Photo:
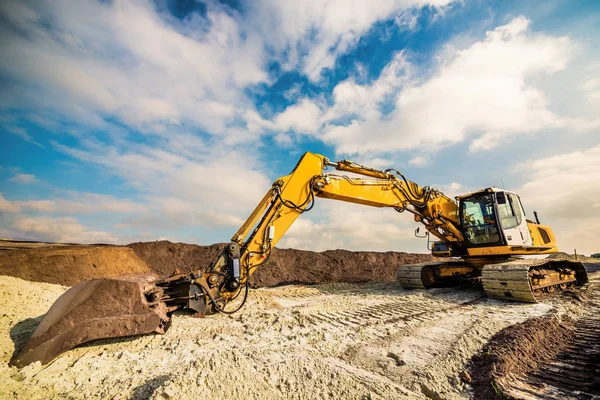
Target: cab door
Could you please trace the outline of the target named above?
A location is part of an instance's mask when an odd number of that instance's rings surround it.
[[[515,194],[508,192],[497,192],[496,196],[498,211],[498,215],[500,222],[501,229],[502,229],[508,245],[528,246],[532,245],[532,241],[531,237],[520,201]]]

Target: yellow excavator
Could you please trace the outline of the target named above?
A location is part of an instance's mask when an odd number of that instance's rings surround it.
[[[82,343],[97,339],[165,332],[170,325],[172,312],[186,308],[201,316],[216,313],[232,314],[242,308],[248,295],[250,277],[259,266],[267,261],[274,247],[298,217],[312,208],[316,198],[326,198],[409,213],[426,229],[425,236],[433,235],[437,238],[431,245],[432,255],[441,259],[437,262],[401,266],[397,272],[399,284],[406,288],[426,288],[466,284],[481,284],[489,297],[535,303],[546,292],[559,291],[573,285],[584,285],[588,280],[585,264],[574,261],[551,259],[526,259],[517,256],[550,254],[558,251],[552,228],[540,224],[535,212],[535,222],[526,218],[519,196],[511,191],[490,188],[456,197],[456,202],[430,186],[422,187],[408,180],[397,169],[377,170],[347,160],[333,162],[321,155],[305,153],[291,173],[277,180],[216,260],[206,267],[187,273],[159,279],[155,276],[127,276],[87,281],[70,288],[54,303],[21,352],[10,363],[20,367],[36,361],[47,363],[63,352]],[[227,305],[239,296],[243,296],[235,308]],[[326,172],[330,168],[342,173]]]

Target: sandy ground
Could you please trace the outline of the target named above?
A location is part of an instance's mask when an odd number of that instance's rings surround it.
[[[557,311],[564,311],[563,315],[576,321],[586,322],[595,321],[594,327],[585,331],[577,331],[577,324],[562,324],[574,332],[569,337],[569,342],[562,350],[572,356],[582,357],[572,365],[552,358],[538,367],[556,369],[561,373],[569,371],[562,376],[567,382],[573,375],[598,389],[598,367],[600,363],[596,351],[592,359],[586,359],[584,353],[597,348],[600,334],[597,328],[600,321],[600,272],[589,273],[590,285],[585,289],[586,300],[583,305],[572,304],[571,306],[561,303]],[[527,400],[548,399],[573,400],[584,399],[600,399],[600,392],[592,393],[594,390],[583,392],[581,387],[577,390],[566,390],[552,381],[545,381],[538,376],[525,376],[521,374],[510,374],[504,378],[504,382],[498,381],[505,389],[505,394],[515,398]],[[548,350],[544,348],[539,351]],[[534,373],[540,372],[537,369]]]
[[[67,288],[56,285],[30,282],[0,275],[0,355],[0,398],[45,399],[49,398],[176,399],[200,398],[223,399],[244,395],[259,399],[358,398],[431,398],[457,399],[470,397],[469,388],[458,378],[469,359],[494,334],[506,326],[547,313],[555,307],[553,303],[533,304],[507,303],[486,298],[477,290],[437,289],[426,291],[406,291],[393,284],[327,284],[312,286],[292,286],[251,290],[249,300],[242,312],[230,316],[216,315],[197,320],[185,314],[176,315],[167,334],[95,342],[70,351],[45,366],[35,363],[20,370],[7,364],[16,346],[20,348],[51,304]]]

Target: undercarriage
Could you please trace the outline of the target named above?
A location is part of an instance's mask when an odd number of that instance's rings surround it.
[[[588,282],[588,277],[585,264],[577,261],[559,260],[510,259],[482,265],[480,260],[465,260],[457,260],[407,265],[400,268],[397,273],[398,282],[406,289],[421,289],[465,285],[481,285],[489,297],[501,299],[528,302],[537,302],[539,298],[549,293],[559,292],[571,286],[580,286]]]

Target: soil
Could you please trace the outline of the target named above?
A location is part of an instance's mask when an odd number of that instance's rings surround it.
[[[205,270],[215,260],[225,247],[226,243],[221,243],[205,246],[182,243],[175,243],[168,241],[155,241],[153,242],[138,242],[127,245],[141,259],[157,274],[163,277],[172,275],[176,269],[186,273],[195,270]]]
[[[305,283],[310,284],[336,282],[361,283],[368,282],[396,282],[396,271],[401,265],[425,262],[435,260],[430,254],[412,254],[401,252],[353,252],[345,250],[330,250],[322,252],[315,252],[290,249],[275,249],[270,259],[252,276],[251,283],[254,287],[272,286],[290,283]]]
[[[21,368],[7,366],[12,355],[25,344],[49,308],[68,287],[0,275],[0,399],[40,399],[53,398],[170,399],[212,398],[217,400],[251,395],[258,399],[352,398],[387,399],[457,399],[511,396],[517,378],[553,358],[564,346],[572,325],[587,307],[580,291],[548,298],[537,304],[513,303],[486,298],[482,290],[449,288],[425,290],[404,290],[393,281],[399,264],[429,261],[429,256],[393,252],[378,253],[335,250],[318,253],[277,248],[268,263],[254,275],[253,286],[270,286],[293,282],[322,282],[317,284],[253,288],[242,311],[232,315],[218,314],[196,319],[185,313],[175,313],[171,327],[165,334],[98,340],[68,351],[44,366],[37,362]],[[170,275],[176,267],[183,271],[203,268],[218,255],[223,245],[199,246],[161,241],[120,246],[69,246],[39,245],[16,249],[4,244],[0,246],[0,274],[72,285],[91,278],[154,271],[161,275]]]
[[[186,399],[209,398],[217,400],[243,396],[261,399],[353,398],[376,399],[465,399],[473,396],[469,384],[464,382],[466,364],[496,333],[510,325],[547,314],[557,307],[552,302],[533,304],[510,303],[486,298],[481,290],[444,288],[428,290],[405,290],[393,283],[292,285],[269,288],[251,289],[248,301],[242,311],[230,316],[219,314],[197,319],[185,313],[175,313],[171,328],[163,335],[151,335],[95,341],[68,351],[44,366],[37,362],[20,369],[7,364],[15,348],[20,348],[40,321],[40,317],[66,288],[61,286],[29,282],[11,277],[0,276],[0,399],[91,398],[132,399]]]
[[[551,254],[547,257],[551,259],[552,259],[580,261],[584,262],[595,263],[599,263],[600,259],[586,256],[578,254],[579,255],[570,254],[563,252],[556,252],[558,253]]]
[[[204,270],[214,261],[224,248],[225,244],[216,244],[205,246],[164,241],[134,243],[127,246],[87,245],[61,245],[36,243],[35,247],[25,246],[21,243],[9,243],[5,241],[0,244],[0,274],[18,277],[26,280],[60,284],[69,286],[94,278],[153,272],[160,276],[170,276],[177,269],[183,272],[188,272],[198,269]],[[397,268],[405,264],[429,261],[433,259],[429,254],[411,254],[400,252],[354,252],[342,250],[315,252],[290,249],[274,249],[270,259],[253,274],[251,281],[251,287],[265,287],[293,283],[303,283],[310,284],[334,282],[358,283],[365,282],[394,282]]]
[[[276,248],[267,262],[255,271],[251,279],[251,287],[265,287],[295,283],[313,284],[335,282],[359,283],[368,282],[394,282],[396,278],[396,270],[400,265],[430,261],[434,258],[427,254],[412,254],[401,252],[354,252],[343,250],[332,250],[320,252]],[[184,272],[189,272],[195,269],[205,269],[224,250],[225,244],[216,244],[209,246],[203,246],[165,241],[132,243],[128,246],[158,274],[164,276],[170,275],[177,268]]]
[[[564,362],[555,363],[557,357],[569,352],[579,352],[584,353],[589,346],[585,345],[585,339],[581,339],[577,327],[583,317],[589,318],[589,314],[595,315],[600,322],[600,305],[596,299],[600,291],[600,274],[596,272],[590,275],[591,283],[582,290],[569,291],[559,297],[563,300],[547,315],[533,318],[521,323],[509,326],[494,335],[481,351],[472,358],[469,364],[469,371],[472,381],[475,398],[480,399],[554,398],[553,396],[545,397],[540,390],[547,384],[556,395],[556,389],[552,388],[551,381],[545,382],[543,377],[548,369],[554,369],[558,366],[564,366]],[[573,349],[574,343],[583,340],[582,350]],[[556,398],[572,398],[564,393]],[[593,372],[586,380],[596,379]],[[586,332],[584,338],[591,336]],[[582,356],[575,354],[577,359]]]
[[[15,246],[9,246],[3,241],[4,245],[0,247],[0,274],[13,276],[32,281],[44,282],[70,286],[90,279],[152,272],[147,264],[135,254],[133,250],[127,247],[117,246],[85,246],[81,245],[65,246],[48,245],[34,248],[26,248]]]
[[[556,314],[534,318],[519,324],[508,327],[495,335],[483,349],[481,354],[476,355],[473,359],[470,368],[470,373],[473,377],[473,386],[476,399],[494,399],[506,397],[505,393],[508,388],[503,382],[512,377],[522,376],[537,368],[544,361],[554,357],[568,344],[573,323],[573,319],[568,316],[560,318]]]

